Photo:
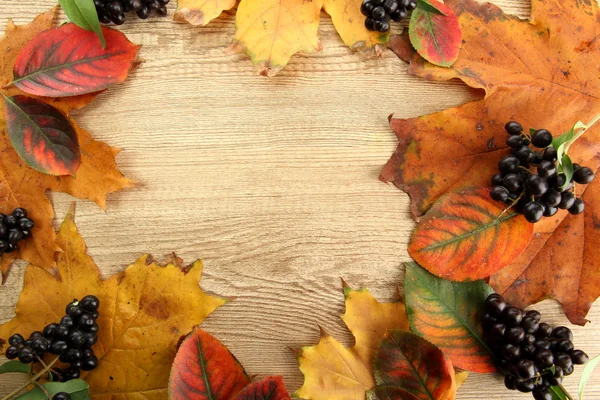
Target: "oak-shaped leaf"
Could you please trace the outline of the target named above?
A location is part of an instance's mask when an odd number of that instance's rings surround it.
[[[387,398],[409,400],[454,400],[456,393],[456,385],[453,365],[440,349],[426,340],[412,333],[401,330],[389,330],[381,341],[375,360],[374,371],[377,387],[373,391],[376,395],[370,394],[370,399],[383,399]]]
[[[96,93],[71,97],[65,97],[54,99],[40,99],[60,112],[74,129],[80,148],[80,162],[76,177],[68,176],[53,176],[36,171],[24,163],[11,143],[8,134],[0,134],[0,212],[7,214],[17,207],[25,207],[35,222],[32,237],[19,243],[19,248],[16,252],[0,256],[0,272],[4,281],[14,260],[20,258],[45,269],[51,270],[56,266],[55,253],[60,250],[55,241],[55,232],[51,223],[54,215],[52,206],[46,195],[47,190],[66,192],[78,198],[90,200],[105,208],[107,194],[133,186],[133,182],[122,175],[117,166],[115,158],[119,150],[111,147],[102,142],[95,141],[87,131],[81,128],[68,116],[71,111],[83,107],[95,98]],[[0,40],[0,85],[12,81],[15,62],[22,48],[42,32],[52,28],[57,10],[53,9],[37,17],[31,24],[23,26],[16,26],[9,21],[4,37]],[[0,132],[7,132],[5,114],[6,102],[0,99]],[[5,93],[8,98],[24,94],[19,89],[13,86],[8,88]]]
[[[200,288],[198,283],[202,272],[202,264],[199,260],[189,266],[183,266],[177,258],[165,265],[158,264],[148,255],[143,256],[123,271],[106,279],[100,277],[98,268],[86,251],[86,244],[75,227],[73,207],[66,217],[57,235],[57,242],[64,251],[58,255],[58,278],[41,269],[31,265],[25,270],[24,285],[17,304],[14,318],[0,326],[0,338],[5,340],[16,332],[26,336],[52,322],[59,322],[68,303],[89,294],[96,295],[100,299],[98,341],[93,348],[99,360],[97,368],[80,376],[89,384],[92,399],[119,398],[124,400],[144,398],[157,400],[166,398],[169,375],[180,338],[201,322],[227,300],[206,295]]]
[[[322,330],[320,341],[316,346],[304,347],[296,352],[300,369],[304,375],[304,383],[294,396],[314,400],[364,400],[366,391],[374,387],[375,383],[373,375],[373,360],[381,340],[388,329],[409,329],[408,321],[404,304],[397,299],[388,303],[381,303],[374,299],[367,290],[352,290],[344,282],[344,291],[346,303],[346,311],[342,318],[355,337],[355,345],[351,348],[346,348],[338,341]]]
[[[412,12],[409,25],[409,37],[412,44],[416,51],[425,59],[433,64],[446,67],[450,66],[456,61],[461,47],[462,35],[458,20],[456,16],[449,7],[442,3],[435,0],[429,0],[426,2],[422,0],[418,2],[427,5],[418,7]]]
[[[426,214],[413,232],[409,246],[409,253],[418,263],[436,276],[456,281],[475,280],[487,277],[508,265],[525,250],[531,239],[533,232],[533,224],[529,223],[522,215],[513,210],[505,211],[506,205],[490,199],[490,189],[472,188],[466,188],[453,191],[438,200]]]
[[[390,124],[399,139],[398,149],[382,171],[381,179],[395,184],[410,195],[412,213],[417,218],[424,214],[438,198],[455,188],[467,186],[488,187],[502,157],[511,153],[505,143],[507,136],[503,126],[510,120],[518,120],[528,133],[530,128],[546,128],[556,137],[570,130],[577,121],[590,122],[600,109],[600,78],[597,61],[600,57],[600,46],[596,46],[599,14],[597,2],[580,1],[557,3],[552,1],[532,0],[532,14],[529,21],[505,14],[499,7],[470,0],[448,0],[444,3],[457,15],[463,36],[462,49],[455,63],[449,68],[441,68],[428,63],[413,50],[407,35],[390,39],[390,46],[399,56],[410,63],[409,71],[426,79],[443,81],[458,78],[471,87],[485,90],[485,98],[437,113],[412,119],[391,119]],[[553,298],[560,302],[571,322],[582,325],[593,301],[600,295],[600,253],[596,251],[600,243],[600,212],[598,204],[600,183],[598,179],[586,187],[577,187],[577,195],[584,199],[586,208],[583,214],[573,216],[563,211],[535,225],[535,233],[527,249],[510,265],[491,277],[490,284],[513,304],[523,307],[547,298]],[[597,171],[600,166],[600,127],[594,125],[568,149],[572,161]]]
[[[471,282],[454,282],[438,278],[431,274],[414,262],[404,264],[406,269],[405,282],[406,303],[408,316],[412,332],[424,338],[440,348],[451,361],[455,367],[465,370],[481,373],[487,373],[496,371],[492,357],[492,352],[488,347],[483,339],[481,323],[481,312],[484,302],[488,295],[494,290],[482,280]]]
[[[139,47],[129,41],[122,32],[109,28],[102,28],[107,47],[103,48],[95,33],[81,28],[71,22],[57,27],[53,27],[38,34],[21,49],[14,66],[14,81],[10,83],[25,92],[36,96],[57,97],[73,96],[100,91],[114,84],[124,82],[134,64],[134,62]]]
[[[7,131],[13,146],[22,159],[33,168],[43,173],[54,175],[70,175],[74,176],[80,164],[80,151],[76,131],[65,115],[55,108],[48,104],[36,99],[20,95],[5,98],[5,112]]]

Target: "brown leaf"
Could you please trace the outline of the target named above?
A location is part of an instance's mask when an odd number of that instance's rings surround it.
[[[50,270],[56,266],[54,254],[60,250],[55,241],[55,234],[50,222],[54,216],[52,207],[45,193],[46,190],[66,192],[76,197],[96,202],[100,207],[105,208],[107,194],[133,186],[133,182],[122,175],[116,164],[115,157],[120,150],[111,147],[102,142],[95,141],[87,131],[77,126],[73,119],[67,118],[75,128],[80,146],[81,154],[81,164],[75,177],[54,177],[34,170],[22,161],[8,139],[4,117],[5,102],[0,100],[0,180],[0,212],[7,213],[18,207],[25,207],[36,224],[31,238],[20,243],[20,251],[0,256],[0,270],[4,281],[14,259],[21,258],[37,266]],[[7,27],[5,37],[0,40],[0,83],[3,85],[13,80],[13,67],[19,51],[25,44],[39,33],[51,27],[57,10],[52,10],[39,16],[27,26],[16,26],[10,21]],[[96,94],[88,94],[80,96],[57,99],[42,98],[42,100],[68,115],[71,110],[80,108],[93,100]],[[22,94],[17,88],[9,88],[6,92],[7,97]]]
[[[179,339],[227,300],[209,296],[202,291],[198,284],[202,271],[202,264],[199,260],[187,269],[173,264],[159,265],[148,255],[143,256],[122,272],[104,280],[99,275],[99,269],[86,251],[86,244],[75,228],[73,208],[66,217],[57,236],[57,244],[65,251],[58,256],[58,267],[59,277],[54,277],[43,270],[30,265],[25,272],[24,287],[16,307],[14,318],[0,327],[0,338],[5,340],[14,333],[28,335],[35,330],[41,330],[46,324],[60,320],[68,303],[89,294],[96,295],[100,301],[98,342],[92,347],[100,360],[97,369],[81,375],[88,382],[93,399],[166,399],[170,369],[176,353]]]
[[[581,1],[567,2],[532,0],[532,22],[506,15],[496,6],[469,0],[449,0],[445,3],[458,15],[463,35],[462,49],[456,62],[451,68],[442,68],[431,65],[409,49],[406,37],[395,37],[389,46],[401,57],[409,61],[411,73],[432,80],[446,80],[458,78],[471,87],[485,89],[485,99],[468,103],[459,107],[413,119],[392,119],[390,123],[400,142],[394,155],[382,171],[381,179],[394,184],[408,193],[412,201],[412,214],[418,218],[442,195],[455,188],[465,186],[488,187],[501,157],[506,154],[504,124],[510,120],[517,120],[526,128],[546,128],[557,136],[568,130],[579,120],[587,123],[600,111],[600,74],[598,70],[600,55],[596,30],[600,18],[597,3]],[[600,295],[600,255],[595,251],[600,228],[597,206],[591,195],[600,184],[597,179],[584,197],[587,203],[584,215],[572,216],[562,212],[535,225],[536,234],[529,247],[513,264],[492,277],[490,284],[516,305],[525,306],[546,298],[554,298],[562,303],[569,318],[574,323],[583,324],[592,302]],[[573,161],[596,170],[600,167],[600,130],[596,125],[574,144],[569,152]],[[580,195],[586,188],[578,188]]]

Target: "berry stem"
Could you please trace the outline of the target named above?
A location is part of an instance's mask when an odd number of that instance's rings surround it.
[[[500,213],[496,220],[500,219],[508,210],[515,206],[518,202],[524,195],[526,191],[524,189],[519,196],[507,207]]]
[[[567,397],[568,400],[574,400],[573,398],[567,391],[563,386],[564,385],[559,385],[558,387],[562,390]]]
[[[35,385],[43,391],[46,396],[48,400],[51,400],[52,397],[48,391],[41,385],[37,382],[34,382]]]
[[[47,366],[35,375],[22,385],[7,395],[0,400],[8,400],[19,393],[24,389],[26,389],[29,385],[33,383],[37,383],[37,380],[51,369],[52,366],[59,360],[59,356],[58,356],[50,362]]]

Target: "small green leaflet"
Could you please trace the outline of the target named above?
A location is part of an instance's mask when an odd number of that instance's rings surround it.
[[[1,365],[0,366],[0,374],[9,373],[24,373],[29,374],[31,370],[31,368],[30,364],[25,364],[15,360],[11,361],[9,361]]]
[[[95,32],[99,37],[103,50],[106,46],[106,43],[99,20],[97,12],[94,4],[94,0],[59,0],[60,5],[69,19],[78,26],[86,30]]]
[[[446,16],[448,14],[446,14],[437,8],[427,0],[418,0],[417,3],[417,7],[424,11],[435,14],[442,15]]]
[[[578,121],[569,131],[556,138],[553,139],[552,145],[557,151],[557,172],[563,174],[567,177],[565,184],[566,186],[571,180],[574,172],[573,169],[573,165],[572,161],[568,155],[567,152],[571,144],[575,142],[589,127],[580,121]]]
[[[578,390],[579,400],[583,400],[583,392],[586,384],[592,374],[594,369],[600,361],[600,356],[597,356],[588,362],[583,371],[580,379],[579,386]]]
[[[550,385],[549,390],[552,396],[553,400],[573,400],[570,395],[566,392],[562,386],[551,386]]]
[[[85,400],[89,399],[89,386],[83,379],[76,379],[65,382],[48,382],[40,385],[46,390],[50,396],[52,396],[60,392],[65,392],[70,394],[72,400]],[[44,391],[38,385],[31,390],[16,398],[16,400],[48,400],[48,397]]]

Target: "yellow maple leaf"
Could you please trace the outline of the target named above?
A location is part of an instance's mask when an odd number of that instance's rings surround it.
[[[389,38],[389,33],[369,32],[364,25],[365,19],[360,10],[362,0],[241,0],[237,11],[235,38],[231,47],[232,52],[246,51],[259,71],[261,75],[272,76],[278,73],[296,52],[310,53],[322,50],[318,35],[320,12],[322,8],[331,16],[334,25],[346,45],[355,50],[372,50],[372,54],[380,56]],[[234,7],[236,0],[178,0],[178,8],[173,19],[195,25],[206,25],[213,19],[218,17],[223,11]]]
[[[100,361],[96,370],[81,374],[90,386],[90,392],[93,399],[167,399],[168,378],[180,338],[188,333],[227,300],[206,295],[200,288],[198,283],[202,272],[202,264],[199,260],[187,267],[182,267],[180,259],[174,257],[165,265],[159,265],[148,255],[143,256],[122,272],[104,280],[99,275],[99,269],[86,251],[86,246],[74,223],[73,207],[66,217],[57,235],[57,242],[63,250],[57,260],[59,277],[55,277],[43,270],[30,265],[25,272],[24,287],[19,299],[13,319],[0,327],[0,338],[5,340],[14,333],[28,335],[35,330],[41,330],[46,324],[59,321],[65,312],[65,306],[74,299],[79,299],[88,294],[95,294],[100,300],[98,342],[93,348]]]
[[[174,20],[182,22],[187,22],[193,25],[198,25],[203,26],[208,24],[212,20],[218,17],[224,10],[228,10],[234,7],[236,3],[236,0],[178,0],[177,9],[174,15]]]
[[[16,207],[25,207],[36,225],[32,232],[32,237],[21,243],[18,252],[0,255],[0,270],[4,282],[14,259],[20,258],[40,267],[50,270],[55,267],[55,255],[60,249],[55,240],[55,233],[51,223],[54,215],[52,206],[46,195],[47,190],[66,192],[76,197],[96,202],[100,207],[105,208],[107,194],[134,186],[133,181],[124,177],[118,168],[115,159],[119,150],[93,139],[89,132],[79,127],[72,118],[66,117],[76,130],[81,152],[81,162],[76,177],[68,176],[56,177],[39,172],[26,165],[12,146],[6,133],[5,102],[0,100],[0,160],[0,213],[10,213]],[[4,36],[0,41],[0,86],[13,80],[13,68],[17,57],[23,46],[41,32],[52,27],[57,10],[56,8],[38,16],[29,25],[17,26],[9,21]],[[98,93],[79,96],[52,99],[51,105],[68,115],[71,110],[80,108],[92,101]],[[21,90],[11,87],[4,93],[8,96],[22,94]]]
[[[373,376],[373,358],[381,340],[388,329],[399,329],[408,330],[409,326],[404,303],[397,300],[389,303],[380,303],[365,289],[356,291],[351,289],[344,282],[344,291],[346,302],[346,310],[342,318],[355,337],[355,345],[351,348],[344,348],[342,344],[322,330],[319,344],[301,349],[298,353],[298,359],[299,367],[305,378],[304,384],[296,393],[297,397],[315,400],[364,400],[366,391],[374,387],[375,383]]]

